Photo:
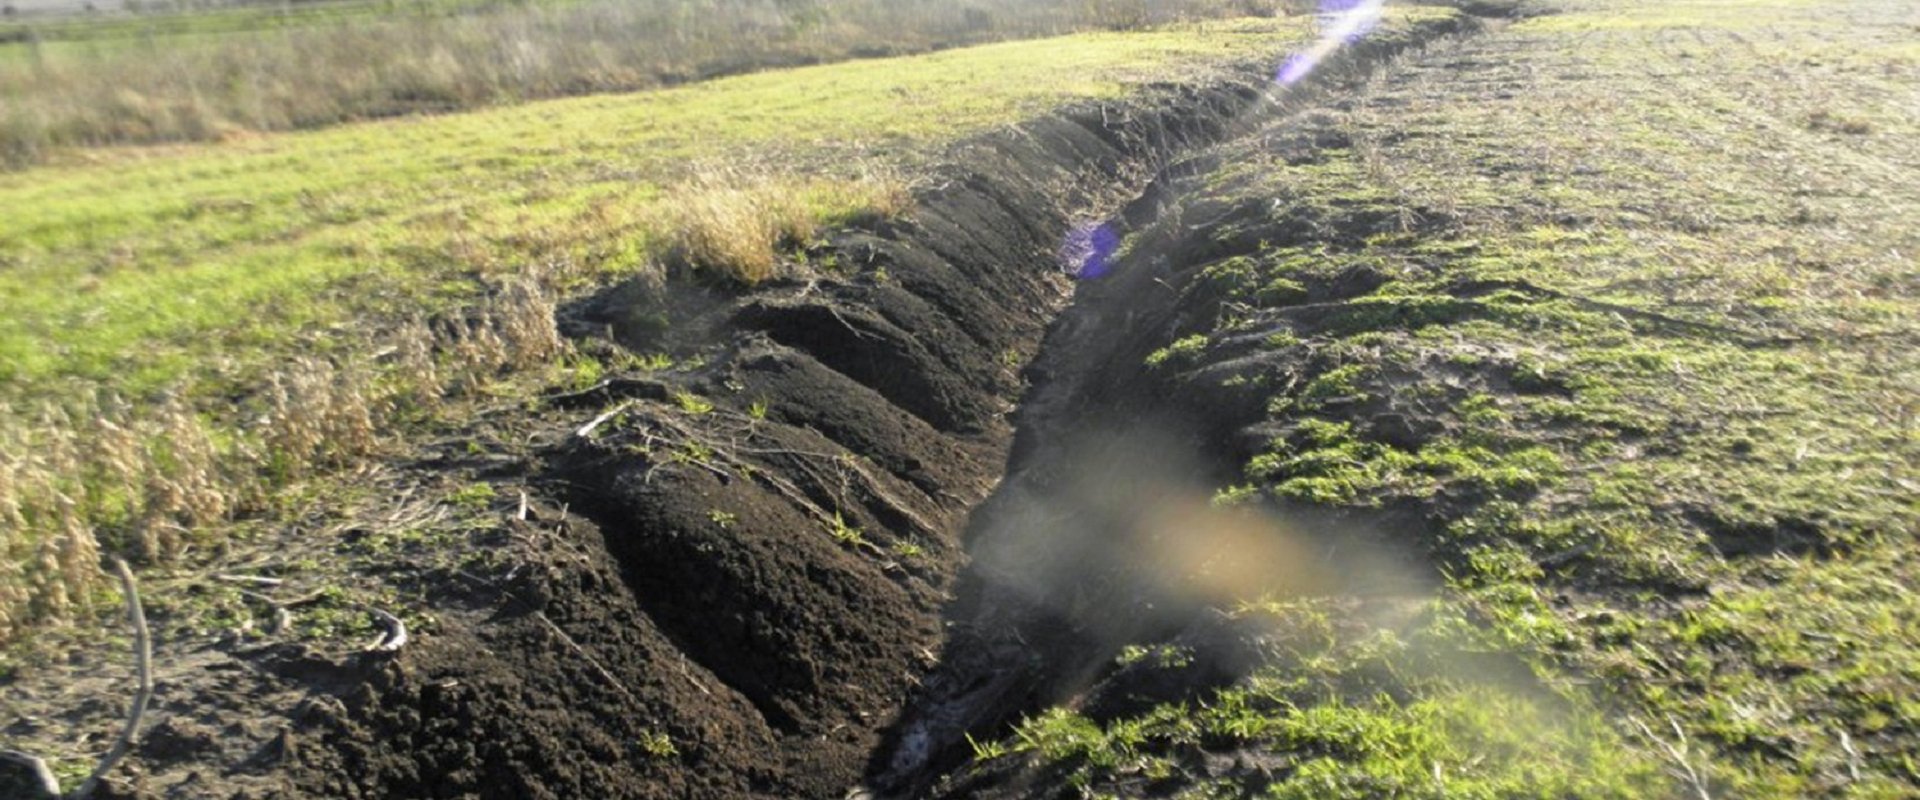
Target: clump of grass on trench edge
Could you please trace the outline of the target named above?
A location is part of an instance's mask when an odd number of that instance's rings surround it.
[[[909,183],[890,171],[870,169],[854,179],[831,179],[812,176],[776,176],[736,170],[703,170],[667,193],[663,207],[667,218],[658,226],[668,232],[663,253],[669,262],[683,264],[748,287],[776,276],[782,248],[804,247],[816,238],[822,229],[899,216],[913,203]]]
[[[105,576],[97,567],[103,553],[155,564],[175,559],[194,541],[213,538],[223,520],[264,509],[275,490],[324,470],[346,467],[376,453],[401,408],[428,412],[504,373],[535,370],[558,363],[569,347],[556,329],[554,290],[590,279],[582,265],[561,259],[503,278],[484,303],[437,319],[409,319],[334,358],[300,356],[260,380],[252,399],[226,416],[200,415],[177,392],[143,410],[96,388],[76,390],[77,400],[45,404],[31,421],[0,406],[0,644],[36,623],[66,619],[87,608]],[[824,229],[899,216],[913,203],[910,183],[893,170],[869,165],[850,178],[799,175],[758,168],[701,168],[620,229],[647,242],[651,263],[641,268],[661,274],[661,263],[679,264],[721,280],[749,287],[778,273],[781,249],[806,246]]]
[[[270,378],[245,409],[255,420],[244,425],[204,417],[175,395],[144,410],[109,394],[87,393],[63,405],[47,404],[29,419],[0,408],[0,467],[0,645],[35,625],[69,619],[92,608],[106,577],[99,567],[103,554],[127,556],[151,564],[177,559],[189,545],[216,535],[222,521],[264,509],[275,490],[324,468],[346,466],[377,452],[395,409],[403,405],[432,407],[489,377],[554,364],[568,347],[555,328],[553,298],[538,279],[519,278],[504,285],[483,305],[456,320],[406,322],[352,356],[336,359],[301,357]]]

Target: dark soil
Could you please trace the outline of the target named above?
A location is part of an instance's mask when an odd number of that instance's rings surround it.
[[[1171,86],[1123,105],[1075,108],[959,146],[907,221],[840,233],[805,259],[819,267],[742,293],[686,283],[618,286],[564,310],[564,330],[592,352],[666,353],[691,367],[659,377],[631,374],[481,423],[500,439],[534,440],[532,452],[494,461],[449,447],[412,468],[535,489],[529,506],[467,539],[496,569],[438,563],[408,572],[402,590],[434,610],[431,629],[398,654],[329,654],[294,645],[216,647],[204,656],[220,686],[162,687],[157,718],[114,796],[610,798],[836,798],[859,786],[897,793],[921,788],[963,753],[965,732],[995,728],[1020,711],[1084,689],[1121,643],[1179,636],[1221,663],[1215,679],[1232,680],[1237,639],[1204,611],[1211,600],[1121,580],[1127,607],[1157,610],[1116,619],[1069,614],[1075,604],[1119,602],[1113,595],[1061,596],[1042,579],[1138,572],[1153,543],[1115,538],[1105,525],[1145,506],[1190,507],[1244,416],[1225,395],[1174,408],[1139,365],[1175,311],[1146,271],[1081,292],[1075,311],[1053,324],[1074,292],[1059,252],[1073,225],[1090,218],[1154,219],[1154,198],[1122,206],[1182,153],[1249,130],[1250,120],[1288,114],[1395,51],[1454,31],[1436,24],[1413,38],[1359,47],[1283,99],[1265,90],[1269,64],[1207,87]],[[1095,705],[1119,714],[1149,697],[1180,697],[1204,687],[1166,684],[1144,667],[1108,680]],[[1042,512],[1070,519],[1041,550],[1003,533]]]
[[[620,286],[569,309],[570,331],[590,346],[702,359],[707,366],[676,382],[621,381],[567,408],[568,421],[616,413],[592,432],[549,449],[542,478],[552,503],[569,505],[567,558],[547,562],[535,588],[474,596],[497,610],[485,623],[424,644],[336,708],[298,773],[302,788],[324,794],[516,797],[840,797],[872,770],[883,784],[901,779],[883,766],[916,713],[900,711],[938,666],[979,658],[946,632],[970,512],[1000,483],[1014,438],[1009,414],[1028,380],[1048,381],[1055,355],[1021,375],[1072,285],[1059,260],[1060,241],[1088,209],[1113,209],[1177,154],[1237,132],[1247,115],[1274,113],[1259,72],[1206,88],[1171,87],[1125,108],[1079,108],[963,145],[908,222],[842,233],[807,261],[841,266],[764,285],[742,296],[690,287]],[[933,750],[944,759],[957,731],[943,731]],[[673,753],[652,752],[641,744],[663,734]],[[908,782],[943,760],[921,762]]]

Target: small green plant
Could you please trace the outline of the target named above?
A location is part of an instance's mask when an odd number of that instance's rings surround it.
[[[675,404],[684,412],[695,415],[703,415],[711,413],[716,409],[711,401],[689,392],[681,392],[674,395]]]
[[[714,452],[710,446],[698,441],[689,440],[679,447],[675,449],[669,457],[676,463],[700,465],[704,466],[710,464],[714,456]]]
[[[374,622],[360,606],[351,600],[346,588],[336,585],[331,585],[323,588],[316,601],[295,616],[295,628],[304,638],[333,640],[360,637],[374,629]]]
[[[1155,351],[1146,358],[1145,363],[1149,368],[1159,368],[1176,361],[1184,363],[1192,360],[1204,351],[1209,341],[1205,334],[1195,334],[1183,338],[1166,347]]]
[[[1089,719],[1064,708],[1053,708],[1027,720],[1016,731],[1019,750],[1033,753],[1046,762],[1061,764],[1089,764],[1101,767],[1113,767],[1117,754],[1110,748],[1101,726]]]
[[[892,547],[893,552],[900,557],[907,559],[919,559],[925,555],[925,551],[923,547],[915,543],[907,541],[900,541],[895,543]]]
[[[579,357],[571,366],[569,383],[574,390],[586,390],[596,385],[604,378],[605,367],[599,360],[589,357]]]
[[[492,504],[497,498],[497,492],[491,484],[481,483],[476,483],[457,490],[447,496],[448,503],[465,509],[477,511],[484,510]]]
[[[1231,508],[1249,504],[1257,500],[1260,495],[1260,490],[1256,487],[1246,483],[1218,489],[1209,502],[1213,508]]]
[[[736,514],[717,509],[709,511],[709,520],[723,529],[730,529],[738,522],[738,518]]]
[[[58,785],[63,787],[76,786],[84,782],[92,772],[91,765],[85,761],[72,759],[49,760],[48,766]]]
[[[984,741],[976,740],[970,733],[965,735],[973,754],[975,761],[988,761],[1004,757],[1010,753],[1008,746],[1001,740],[990,740]]]
[[[1116,658],[1116,665],[1123,666],[1143,663],[1162,669],[1180,669],[1191,665],[1193,660],[1192,651],[1187,648],[1169,644],[1151,646],[1135,645],[1126,646]]]
[[[652,372],[668,371],[674,368],[675,363],[672,357],[664,353],[652,353],[633,357],[633,366],[641,371]]]
[[[765,421],[770,410],[769,403],[764,399],[759,399],[751,403],[747,411],[750,418],[757,421]]]
[[[869,545],[862,529],[847,522],[842,513],[837,510],[828,526],[828,532],[838,542],[844,545],[856,547],[864,547]]]
[[[639,750],[650,758],[657,761],[665,761],[679,757],[679,752],[671,737],[664,732],[648,729],[642,731],[636,743]]]
[[[1300,344],[1302,340],[1291,332],[1281,331],[1269,335],[1263,340],[1267,347],[1277,349],[1290,347]]]

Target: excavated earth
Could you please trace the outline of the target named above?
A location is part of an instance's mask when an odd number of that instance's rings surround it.
[[[1732,142],[1757,130],[1795,142],[1830,139],[1845,118],[1727,111],[1783,77],[1751,66],[1685,124],[1719,132],[1686,146],[1644,147],[1645,171],[1588,160],[1603,152],[1563,120],[1525,131],[1544,101],[1566,95],[1564,115],[1610,114],[1618,128],[1641,108],[1604,93],[1638,76],[1650,96],[1675,97],[1696,33],[1576,31],[1534,41],[1500,16],[1511,4],[1470,0],[1460,14],[1379,31],[1341,51],[1303,83],[1277,87],[1272,63],[1244,65],[1205,85],[1162,85],[1123,100],[1059,111],[955,146],[904,219],[855,226],[792,254],[783,277],[742,290],[685,277],[633,281],[575,300],[560,312],[560,328],[598,362],[637,367],[520,407],[489,412],[414,463],[367,475],[372,495],[409,497],[432,479],[501,489],[479,499],[488,521],[431,544],[387,544],[379,530],[418,521],[397,513],[339,537],[391,566],[372,578],[397,608],[422,609],[413,641],[395,654],[258,641],[166,651],[153,725],[104,797],[856,798],[1170,796],[1196,784],[1265,797],[1304,757],[1353,758],[1336,737],[1165,736],[1127,751],[1126,762],[1087,770],[1105,728],[1146,730],[1155,709],[1198,707],[1249,681],[1282,628],[1226,612],[1276,583],[1341,604],[1343,618],[1281,649],[1320,656],[1412,626],[1442,583],[1480,568],[1488,525],[1651,508],[1636,525],[1594,526],[1624,539],[1553,538],[1536,524],[1539,551],[1500,550],[1525,574],[1475,612],[1516,605],[1520,633],[1556,632],[1547,647],[1594,683],[1662,709],[1677,739],[1591,737],[1602,763],[1522,719],[1492,723],[1523,742],[1508,759],[1584,772],[1631,749],[1670,759],[1567,796],[1901,796],[1914,780],[1910,658],[1856,655],[1856,633],[1800,608],[1802,631],[1744,630],[1739,610],[1792,608],[1787,576],[1878,542],[1904,546],[1890,511],[1852,523],[1881,460],[1828,469],[1837,502],[1750,497],[1806,460],[1824,437],[1867,442],[1872,431],[1823,429],[1762,464],[1759,432],[1722,445],[1709,436],[1740,414],[1758,414],[1753,430],[1807,420],[1866,430],[1875,396],[1909,404],[1898,369],[1820,376],[1813,354],[1912,343],[1911,331],[1877,330],[1897,317],[1864,298],[1911,291],[1911,271],[1855,291],[1860,316],[1799,321],[1755,303],[1749,312],[1674,316],[1685,304],[1634,295],[1645,275],[1601,272],[1592,297],[1536,280],[1543,264],[1580,265],[1584,255],[1507,266],[1494,246],[1515,229],[1572,248],[1567,230],[1627,230],[1621,253],[1650,241],[1735,240],[1696,200],[1717,197],[1795,240],[1821,218],[1816,200],[1868,194],[1819,185],[1869,159],[1834,167],[1747,164]],[[1507,648],[1444,644],[1444,675],[1409,679],[1384,656],[1359,659],[1350,710],[1388,705],[1464,675],[1575,717],[1538,662]],[[1688,469],[1680,486],[1553,487],[1569,451],[1630,467],[1666,459]],[[1439,759],[1393,777],[1358,776],[1357,797],[1444,795],[1451,776],[1500,766],[1467,751],[1444,775]],[[1044,743],[1007,751],[1048,708],[1078,714],[1092,733],[1050,755]],[[1732,390],[1770,394],[1725,404],[1690,356],[1728,351]],[[1886,190],[1882,206],[1853,205],[1861,232],[1883,235],[1912,192]],[[1826,674],[1798,699],[1737,694]],[[120,714],[107,689],[76,706],[93,720]],[[1625,55],[1562,46],[1585,38],[1627,37]],[[1235,514],[1239,499],[1263,493],[1284,515]],[[1343,689],[1295,675],[1306,704]],[[1706,190],[1644,177],[1682,174],[1698,162]],[[1835,580],[1905,598],[1892,580]],[[27,737],[52,727],[27,719],[0,732]],[[1728,764],[1785,782],[1741,784]],[[1888,611],[1857,625],[1911,626]]]
[[[1165,204],[1150,189],[1172,163],[1191,175],[1207,168],[1183,157],[1339,95],[1395,53],[1472,34],[1489,21],[1463,15],[1349,47],[1301,86],[1275,88],[1268,63],[1205,86],[1163,86],[1127,101],[1073,108],[956,146],[907,219],[840,232],[806,259],[834,267],[740,291],[679,281],[621,285],[563,308],[562,330],[592,353],[671,354],[699,369],[613,377],[586,391],[555,394],[504,427],[546,432],[537,459],[472,471],[536,488],[523,517],[478,538],[509,566],[487,576],[452,567],[410,578],[404,590],[434,608],[435,624],[398,655],[325,656],[292,644],[197,655],[219,684],[185,692],[161,685],[160,722],[108,793],[133,797],[817,798],[920,793],[966,754],[966,738],[1083,687],[1120,643],[1190,632],[1204,602],[1171,599],[1095,633],[1057,622],[1062,600],[1026,578],[1082,562],[1089,576],[1127,569],[1106,554],[1125,545],[1081,540],[1103,507],[1183,502],[1160,479],[1210,486],[1220,465],[1185,458],[1229,437],[1239,415],[1231,406],[1170,409],[1139,366],[1172,310],[1150,270],[1077,292],[1073,270],[1102,251],[1113,227],[1147,225]],[[1078,477],[1080,505],[1047,511],[1070,521],[1047,553],[994,552],[994,531],[1035,513],[1021,489],[1084,461],[1117,466]],[[1154,437],[1097,438],[1113,424],[1156,429]],[[248,711],[248,703],[281,708],[284,725]],[[225,710],[208,711],[192,691],[214,697]]]
[[[1014,408],[1032,381],[1031,404],[1043,407],[1058,368],[1044,367],[1110,349],[1096,337],[1049,329],[1073,295],[1074,228],[1118,213],[1152,214],[1152,199],[1136,199],[1161,169],[1185,153],[1245,132],[1256,120],[1299,111],[1401,50],[1467,32],[1472,18],[1458,17],[1352,48],[1305,85],[1276,91],[1263,64],[1208,86],[1161,86],[1144,98],[1067,110],[957,147],[908,220],[840,233],[807,260],[841,268],[761,285],[747,294],[677,282],[623,284],[564,309],[563,330],[589,348],[693,357],[706,365],[685,380],[617,376],[590,390],[555,398],[542,410],[574,432],[545,455],[535,519],[559,520],[563,532],[508,582],[452,581],[485,622],[448,628],[392,663],[363,666],[364,682],[307,708],[308,740],[291,760],[294,791],[329,796],[768,798],[839,797],[865,784],[882,793],[913,790],[955,762],[968,729],[996,723],[1044,698],[1050,677],[1067,666],[1035,657],[1068,644],[973,642],[951,631],[970,522],[1013,464],[1035,458],[1015,443]],[[1050,438],[1044,411],[1027,411],[1021,440]],[[958,680],[972,686],[960,703],[937,690]]]

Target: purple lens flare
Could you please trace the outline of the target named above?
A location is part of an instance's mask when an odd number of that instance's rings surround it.
[[[1112,258],[1117,251],[1120,241],[1118,234],[1110,223],[1086,223],[1075,227],[1068,235],[1062,245],[1059,257],[1062,268],[1083,280],[1098,279],[1108,274],[1112,267]]]
[[[1291,55],[1276,73],[1275,82],[1283,86],[1290,86],[1305,78],[1327,58],[1344,46],[1356,42],[1372,31],[1382,19],[1385,0],[1321,0],[1320,13],[1324,26],[1319,38],[1309,49]]]

